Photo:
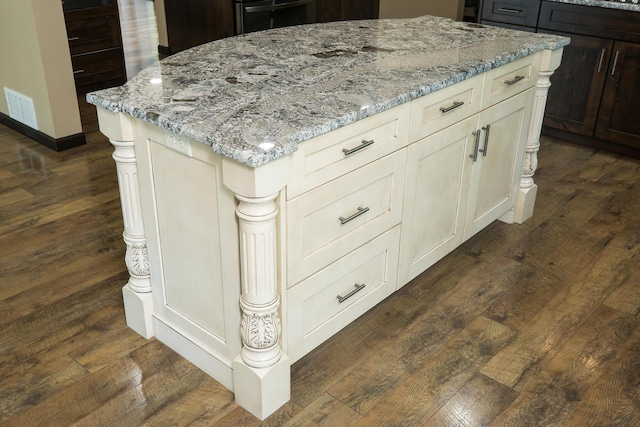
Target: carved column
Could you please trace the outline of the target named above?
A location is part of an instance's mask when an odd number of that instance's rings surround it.
[[[281,328],[278,312],[279,300],[277,287],[276,242],[276,223],[277,207],[274,201],[278,194],[267,197],[252,199],[236,195],[239,201],[236,212],[239,219],[239,225],[241,260],[241,273],[242,291],[240,302],[242,313],[241,333],[243,346],[241,354],[243,361],[250,367],[263,368],[274,365],[281,358],[281,350],[279,344]]]
[[[112,156],[116,163],[117,172],[124,227],[123,239],[126,245],[125,263],[130,275],[128,282],[123,288],[123,295],[125,306],[125,312],[128,326],[146,338],[153,336],[153,331],[151,323],[152,303],[148,256],[143,222],[134,145],[134,141],[118,141],[110,139],[111,144],[116,148]]]
[[[553,74],[560,64],[562,53],[562,48],[554,51],[543,51],[541,68],[538,77],[530,127],[525,150],[520,187],[516,204],[515,213],[513,220],[517,223],[522,223],[532,216],[537,192],[537,186],[534,181],[533,177],[538,165],[538,153],[540,146],[540,139],[547,99],[548,91],[551,85],[550,78]]]

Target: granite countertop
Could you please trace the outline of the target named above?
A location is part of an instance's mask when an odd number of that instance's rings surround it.
[[[256,167],[294,152],[301,142],[412,100],[543,49],[557,49],[570,43],[567,37],[535,34],[427,16],[413,19],[393,20],[348,21],[283,28],[223,39],[193,48],[167,58],[141,72],[123,86],[87,94],[87,102],[114,112],[122,112],[160,127],[211,146],[214,152],[250,166]]]
[[[589,6],[607,8],[625,10],[636,11],[640,12],[640,4],[636,3],[634,5],[633,1],[640,1],[640,0],[628,0],[624,3],[620,2],[603,0],[548,0],[546,1],[554,2]]]

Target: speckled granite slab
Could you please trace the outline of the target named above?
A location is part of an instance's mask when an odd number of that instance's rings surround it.
[[[540,50],[559,48],[568,44],[569,38],[488,27],[428,16],[414,19],[350,21],[292,27],[248,34],[209,43],[172,56],[144,70],[123,86],[87,94],[87,102],[114,112],[122,112],[211,146],[215,152],[250,166],[256,167],[293,152],[301,142],[412,100]]]
[[[628,0],[625,3],[613,1],[599,0],[547,0],[545,1],[580,5],[598,7],[616,9],[625,10],[636,11],[640,12],[640,4],[634,4],[632,0]]]

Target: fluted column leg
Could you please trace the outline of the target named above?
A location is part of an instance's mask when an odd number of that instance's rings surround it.
[[[235,195],[239,202],[236,211],[239,222],[240,256],[241,260],[241,291],[240,306],[242,313],[241,327],[242,349],[240,356],[234,360],[234,384],[236,401],[260,419],[264,419],[290,399],[290,365],[288,357],[282,352],[280,345],[281,328],[278,310],[280,302],[277,284],[276,216],[278,212],[275,201],[277,194],[268,197],[252,198]]]
[[[142,216],[136,159],[133,141],[117,141],[110,139],[111,144],[116,148],[113,155],[116,164],[124,228],[123,239],[126,245],[125,263],[130,275],[128,282],[123,288],[123,294],[127,324],[138,333],[146,338],[152,337],[153,333],[151,317],[153,308],[146,241]]]
[[[541,71],[539,73],[538,77],[530,127],[524,155],[523,167],[513,220],[520,224],[532,217],[536,199],[538,186],[535,183],[533,178],[538,165],[538,152],[540,148],[540,138],[543,122],[547,99],[548,91],[551,85],[550,78],[560,64],[562,53],[562,49],[555,51],[548,51],[544,52]]]

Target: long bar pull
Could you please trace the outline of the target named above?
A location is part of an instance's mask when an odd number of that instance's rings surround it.
[[[616,53],[613,66],[611,75],[614,76],[615,76],[617,65],[619,57],[620,51],[616,51]]]
[[[345,149],[341,150],[344,152],[345,157],[349,156],[366,148],[374,144],[375,140],[363,140],[360,145],[354,148],[349,149]]]
[[[476,138],[475,141],[475,148],[473,154],[468,155],[474,160],[472,161],[477,162],[481,134],[481,130],[479,128],[478,130],[472,133]]]
[[[504,83],[510,86],[516,83],[525,79],[525,76],[516,76],[511,80],[506,80]]]
[[[599,63],[598,70],[597,72],[599,73],[601,72],[603,63],[604,57],[606,53],[606,49],[603,48],[601,52],[601,55]]]
[[[485,132],[485,140],[484,147],[482,150],[478,150],[483,153],[483,157],[486,157],[488,151],[489,139],[490,131],[490,127],[489,123],[486,127],[482,127],[482,131],[483,129]]]
[[[362,215],[370,210],[369,206],[365,208],[359,207],[358,208],[358,212],[357,212],[350,216],[346,218],[342,217],[339,217],[339,219],[342,225],[343,225],[353,220]]]
[[[360,284],[355,284],[355,289],[350,292],[346,295],[345,296],[337,295],[338,302],[341,303],[345,302],[348,299],[360,291],[365,288],[365,284],[358,285]]]
[[[498,8],[497,11],[502,12],[518,14],[518,13],[522,13],[523,11],[522,9],[504,8]]]
[[[464,105],[465,103],[462,101],[454,101],[454,102],[451,106],[447,107],[440,107],[440,111],[444,114],[454,110]]]

